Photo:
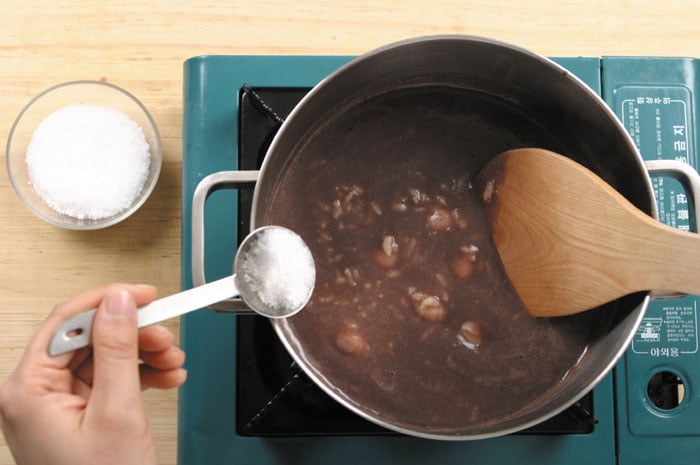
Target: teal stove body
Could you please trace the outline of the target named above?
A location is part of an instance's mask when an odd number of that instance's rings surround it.
[[[188,380],[179,392],[178,463],[182,465],[251,464],[408,464],[437,463],[445,465],[466,463],[559,465],[588,464],[633,465],[667,463],[677,465],[700,463],[700,356],[698,348],[698,296],[653,302],[625,357],[592,392],[592,412],[596,422],[590,432],[558,434],[517,434],[479,441],[441,442],[389,434],[278,434],[258,436],[240,432],[237,426],[237,344],[239,317],[210,311],[192,312],[181,319],[181,345],[187,353]],[[245,85],[263,89],[308,89],[352,58],[333,56],[205,56],[188,59],[184,65],[182,269],[182,289],[192,288],[192,197],[199,182],[210,173],[239,169],[241,94]],[[697,88],[700,84],[700,62],[694,59],[635,57],[554,59],[600,93],[624,124],[646,159],[670,158],[682,160],[697,168]],[[229,274],[239,232],[238,191],[222,189],[211,194],[205,210],[205,275],[209,281]],[[660,219],[676,228],[697,231],[691,198],[677,180],[662,177],[653,179]]]

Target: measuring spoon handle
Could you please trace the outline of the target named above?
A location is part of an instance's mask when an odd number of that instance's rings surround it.
[[[139,328],[147,326],[199,309],[228,298],[238,296],[238,290],[236,286],[234,277],[232,275],[209,283],[156,300],[138,309],[137,315]],[[92,324],[96,310],[92,309],[72,316],[59,326],[51,340],[48,351],[50,356],[57,356],[90,345],[91,341]]]

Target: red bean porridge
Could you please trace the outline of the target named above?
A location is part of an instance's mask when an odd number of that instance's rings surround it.
[[[520,304],[503,273],[477,193],[469,184],[483,158],[503,150],[505,145],[523,143],[505,128],[520,116],[509,114],[508,121],[498,121],[494,115],[504,113],[495,103],[472,96],[456,102],[451,91],[435,89],[413,99],[384,97],[366,117],[336,118],[296,154],[281,181],[266,221],[287,226],[301,234],[311,248],[317,267],[317,282],[313,297],[305,309],[288,321],[311,366],[353,403],[399,425],[441,430],[500,421],[556,386],[576,364],[586,347],[592,320],[584,314],[573,318],[541,319],[531,318]],[[478,124],[490,127],[481,140],[464,137],[464,124]],[[544,137],[542,130],[533,126],[532,131]],[[340,133],[348,134],[342,139],[331,135]]]

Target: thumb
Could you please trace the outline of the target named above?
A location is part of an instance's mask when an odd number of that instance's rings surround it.
[[[91,407],[110,417],[125,415],[128,416],[133,410],[142,408],[140,389],[138,350],[138,337],[136,307],[133,297],[125,289],[112,292],[105,297],[97,309],[93,323],[92,336],[94,364],[93,383],[90,399]]]

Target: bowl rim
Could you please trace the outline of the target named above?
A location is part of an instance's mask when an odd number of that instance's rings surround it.
[[[48,87],[31,98],[22,108],[15,119],[8,134],[5,151],[6,155],[6,166],[10,182],[16,194],[24,206],[39,218],[57,227],[73,230],[93,230],[106,228],[124,220],[133,214],[143,205],[153,192],[160,176],[163,158],[163,152],[161,139],[157,124],[151,114],[146,107],[134,94],[119,86],[105,81],[84,79],[61,82]],[[85,85],[93,85],[106,88],[121,93],[137,105],[145,116],[153,131],[155,146],[150,149],[151,164],[155,163],[152,181],[144,185],[137,201],[115,215],[81,224],[77,218],[75,222],[57,221],[46,216],[33,205],[22,192],[22,188],[18,185],[14,175],[11,160],[11,149],[15,131],[24,116],[35,103],[48,94],[66,87],[75,87]]]

